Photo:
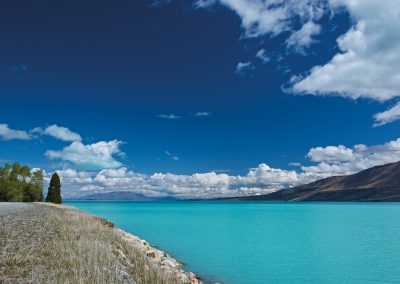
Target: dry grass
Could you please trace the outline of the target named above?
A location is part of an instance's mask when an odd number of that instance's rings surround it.
[[[33,209],[0,215],[0,283],[138,283],[160,284],[164,283],[179,283],[179,281],[167,275],[160,269],[151,264],[145,256],[117,234],[110,224],[99,218],[94,217],[74,209],[62,208],[40,205],[36,205]]]

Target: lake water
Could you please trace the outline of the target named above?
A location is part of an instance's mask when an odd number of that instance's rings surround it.
[[[121,228],[146,240],[169,253],[180,261],[186,263],[186,269],[199,274],[209,282],[216,282],[237,284],[258,283],[400,283],[400,203],[256,203],[212,202],[68,202],[68,204],[108,219]]]

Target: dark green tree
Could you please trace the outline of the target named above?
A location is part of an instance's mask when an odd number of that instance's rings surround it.
[[[46,202],[57,203],[55,204],[60,204],[62,203],[61,194],[61,184],[60,179],[57,173],[54,173],[51,178],[46,199]]]

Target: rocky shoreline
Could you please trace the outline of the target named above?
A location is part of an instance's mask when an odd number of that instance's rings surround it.
[[[185,283],[198,284],[203,283],[200,279],[200,277],[192,272],[188,272],[182,269],[182,264],[180,263],[165,252],[157,249],[144,240],[141,239],[136,236],[126,232],[118,228],[115,228],[116,232],[121,235],[123,239],[129,243],[144,254],[147,258],[150,264],[160,269],[167,275],[179,280],[181,283]],[[122,251],[117,251],[123,259],[124,256]]]

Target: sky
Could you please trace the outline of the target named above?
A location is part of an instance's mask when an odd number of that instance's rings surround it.
[[[7,0],[0,4],[0,164],[15,161],[45,170],[47,178],[56,170],[61,177],[64,198],[117,191],[130,191],[150,197],[201,198],[261,194],[335,175],[351,174],[370,167],[400,160],[400,29],[400,0],[167,0],[161,1],[139,0],[68,0]]]

